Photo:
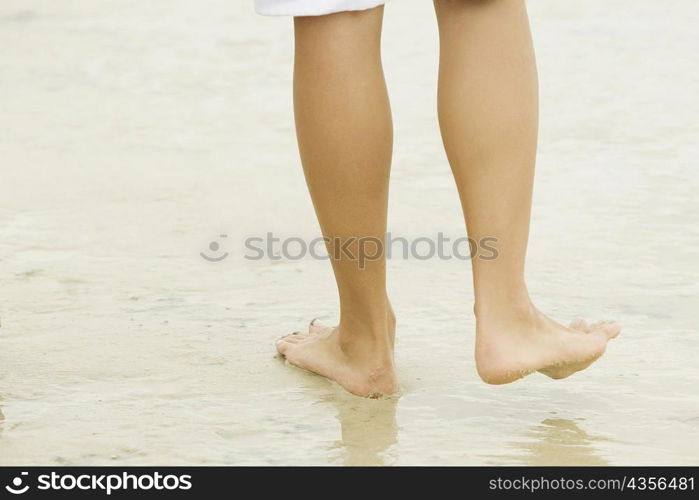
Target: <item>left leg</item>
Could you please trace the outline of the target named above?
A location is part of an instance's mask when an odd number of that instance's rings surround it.
[[[362,11],[337,13],[323,16],[295,18],[294,106],[299,149],[306,180],[324,236],[335,242],[350,243],[348,250],[358,259],[360,247],[356,238],[370,238],[383,248],[386,226],[389,180],[392,151],[392,122],[389,100],[383,74],[380,47],[383,13],[383,6]],[[361,266],[357,260],[336,253],[331,242],[329,252],[340,299],[340,320],[337,328],[324,328],[316,324],[311,325],[309,335],[290,336],[277,343],[277,349],[289,363],[333,380],[352,393],[362,396],[394,394],[398,388],[394,367],[393,350],[395,320],[386,291],[386,265],[384,255]]]

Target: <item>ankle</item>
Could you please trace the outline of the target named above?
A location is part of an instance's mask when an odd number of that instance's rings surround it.
[[[386,320],[378,324],[373,324],[341,323],[338,326],[338,332],[341,346],[345,352],[355,345],[363,350],[383,349],[384,346],[390,345],[390,333]]]
[[[488,321],[496,319],[501,320],[511,319],[516,320],[525,320],[531,318],[536,315],[536,310],[529,297],[526,293],[522,294],[515,294],[511,295],[505,294],[478,298],[474,305],[474,314],[477,321]]]
[[[339,324],[342,337],[349,339],[359,338],[376,342],[388,337],[388,335],[395,327],[396,319],[389,301],[386,297],[386,301],[378,301],[374,302],[371,307],[367,306],[350,308],[341,306],[341,311]]]
[[[344,355],[363,371],[380,373],[384,371],[392,371],[394,366],[393,347],[389,332],[384,321],[380,327],[366,328],[356,326],[338,325],[338,332],[339,346]]]

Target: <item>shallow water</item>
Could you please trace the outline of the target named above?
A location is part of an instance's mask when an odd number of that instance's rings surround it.
[[[337,306],[328,263],[309,260],[245,261],[243,238],[272,231],[281,236],[315,237],[317,229],[297,158],[290,104],[291,33],[289,20],[255,17],[250,2],[208,1],[205,9],[185,0],[64,0],[5,0],[0,7],[0,319],[0,464],[696,464],[699,441],[699,337],[699,238],[697,89],[699,85],[699,6],[695,0],[675,0],[671,8],[654,0],[531,0],[530,7],[541,74],[542,106],[541,141],[528,272],[531,291],[540,307],[564,322],[577,315],[620,319],[625,331],[591,370],[558,383],[537,375],[505,387],[489,387],[478,381],[472,356],[474,326],[469,264],[457,261],[392,259],[389,287],[399,319],[397,362],[405,394],[398,400],[370,401],[352,397],[322,379],[286,366],[273,356],[272,341],[317,316],[332,322]],[[429,1],[398,0],[386,8],[385,61],[397,128],[390,224],[392,233],[409,236],[462,233],[459,205],[439,139],[435,113],[436,31]],[[210,264],[198,255],[215,239],[230,256]]]

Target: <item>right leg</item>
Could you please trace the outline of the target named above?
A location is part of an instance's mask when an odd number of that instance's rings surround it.
[[[485,237],[496,237],[500,257],[494,260],[472,259],[476,322],[476,362],[479,373],[486,382],[499,384],[511,382],[531,372],[539,371],[553,378],[563,378],[587,367],[603,353],[608,340],[620,332],[616,323],[600,323],[588,328],[583,323],[574,329],[564,327],[539,312],[531,302],[525,283],[524,268],[528,237],[537,141],[538,113],[538,92],[536,67],[527,14],[524,0],[435,0],[440,35],[439,118],[446,151],[458,187],[469,236],[477,242]]]
[[[383,246],[386,230],[389,173],[392,151],[392,126],[390,109],[381,62],[380,47],[383,6],[369,10],[338,13],[324,16],[295,18],[296,49],[294,79],[294,101],[298,142],[306,180],[324,237],[344,243],[352,238],[372,238]],[[394,393],[397,389],[393,357],[394,318],[386,293],[385,258],[368,261],[363,268],[354,260],[335,255],[331,243],[329,251],[340,298],[340,323],[335,329],[312,325],[309,334],[290,336],[278,342],[277,349],[292,364],[334,380],[352,393],[364,396]],[[348,249],[357,256],[358,244],[351,244]]]

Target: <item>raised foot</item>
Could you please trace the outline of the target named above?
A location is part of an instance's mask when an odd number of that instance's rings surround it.
[[[364,397],[375,398],[393,395],[399,390],[393,363],[392,346],[387,336],[385,340],[353,340],[351,352],[343,348],[339,328],[328,327],[315,320],[309,327],[308,333],[299,332],[279,339],[276,343],[277,351],[292,365],[332,380],[353,394]]]
[[[562,326],[534,309],[529,312],[510,316],[500,315],[495,317],[478,319],[476,349],[476,362],[479,375],[488,384],[504,384],[512,382],[537,371],[554,379],[562,379],[586,368],[602,356],[609,341],[620,333],[620,326],[615,322],[604,321],[590,325],[580,320],[574,321],[569,328]]]

